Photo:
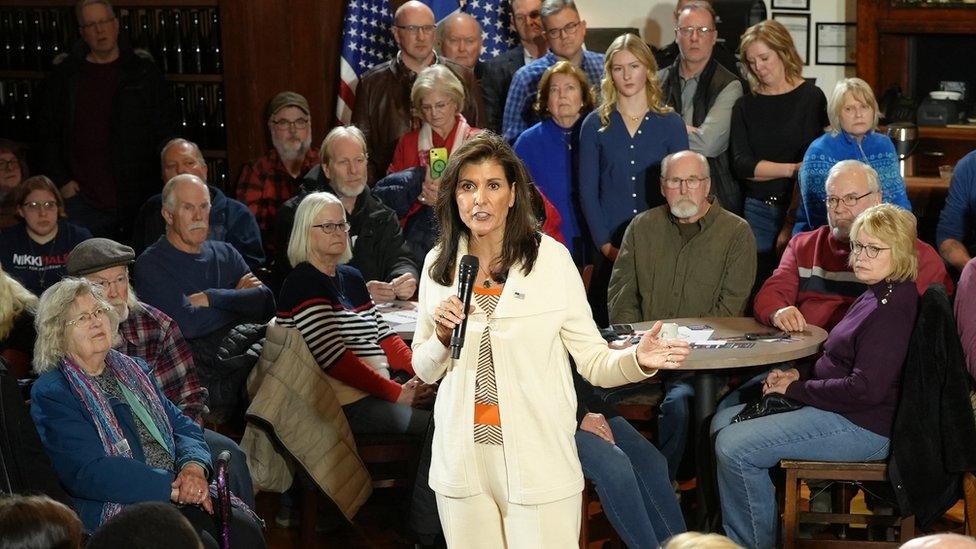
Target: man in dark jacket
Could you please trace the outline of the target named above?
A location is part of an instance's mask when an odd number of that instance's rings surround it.
[[[486,127],[497,133],[501,132],[503,115],[509,88],[514,74],[519,68],[544,55],[548,50],[548,43],[542,27],[541,10],[542,0],[511,0],[512,16],[521,43],[514,48],[501,54],[485,63],[481,80],[481,86],[486,115]]]
[[[311,170],[305,178],[298,195],[287,201],[279,210],[277,221],[277,233],[279,240],[276,245],[275,281],[278,288],[292,269],[287,257],[287,249],[296,210],[302,199],[310,193],[322,191],[329,192],[339,197],[343,204],[351,227],[349,233],[352,244],[352,258],[349,264],[361,271],[373,300],[377,303],[412,297],[417,287],[419,271],[406,244],[396,214],[376,198],[366,184],[366,141],[361,131],[355,126],[339,126],[330,131],[323,141],[319,151],[323,163]]]
[[[177,134],[176,107],[168,85],[148,55],[118,44],[119,23],[109,2],[101,0],[85,4],[76,10],[83,43],[57,65],[43,86],[37,111],[38,140],[41,144],[42,171],[60,186],[71,221],[88,228],[97,236],[128,237],[135,214],[142,203],[160,188],[156,170],[156,156],[165,140]]]
[[[659,68],[671,66],[679,57],[681,53],[678,41],[677,40],[662,48],[656,48],[652,46],[654,57]],[[719,64],[734,74],[738,75],[739,71],[735,55],[731,52],[722,44],[717,44],[714,49],[714,57]],[[677,27],[678,25],[678,18],[683,9],[690,4],[703,4],[711,8],[712,4],[711,0],[679,0],[674,11],[674,20]],[[712,28],[716,28],[713,23]]]
[[[211,203],[209,218],[209,240],[228,242],[238,251],[252,270],[257,269],[266,261],[260,231],[254,215],[244,203],[228,197],[217,187],[208,184]],[[162,178],[164,183],[176,175],[192,174],[207,182],[208,169],[199,147],[193,142],[180,138],[170,140],[164,147],[162,154]],[[162,203],[162,194],[156,194],[147,200],[138,213],[132,235],[132,246],[138,255],[165,233],[165,223],[160,214]]]
[[[434,14],[428,6],[416,0],[410,0],[398,8],[394,17],[393,36],[400,49],[396,57],[373,67],[362,76],[358,83],[351,122],[361,129],[366,138],[370,154],[368,160],[368,181],[372,183],[386,174],[399,138],[411,130],[412,120],[410,93],[418,73],[432,64],[442,64],[449,68],[462,83],[465,93],[465,108],[462,114],[472,127],[481,128],[484,124],[481,94],[472,71],[434,52],[435,34]]]
[[[742,85],[737,76],[720,64],[714,56],[717,37],[714,12],[709,4],[691,2],[679,10],[675,35],[681,53],[670,66],[663,67],[657,74],[667,98],[667,104],[683,117],[688,133],[690,149],[708,158],[712,189],[722,206],[736,215],[742,216],[742,198],[738,183],[731,175],[727,153],[731,120],[731,111],[735,102],[743,93]]]

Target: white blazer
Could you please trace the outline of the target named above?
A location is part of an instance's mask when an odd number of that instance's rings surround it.
[[[503,435],[509,499],[514,504],[535,505],[556,501],[579,493],[585,486],[574,439],[577,401],[569,365],[571,353],[581,375],[595,385],[609,387],[645,380],[656,372],[643,370],[637,363],[634,348],[610,351],[594,323],[579,273],[565,247],[544,235],[532,272],[525,276],[519,267],[512,267],[489,326]],[[479,310],[469,317],[461,359],[454,360],[435,334],[432,312],[449,295],[456,295],[456,286],[442,286],[430,279],[428,269],[441,249],[435,248],[426,257],[419,288],[419,316],[413,343],[413,366],[418,376],[428,383],[441,381],[434,409],[435,426],[429,484],[434,491],[447,497],[469,497],[480,493],[487,483],[479,479],[473,435],[475,387],[479,342],[488,318]],[[457,259],[467,253],[467,242],[462,238]]]

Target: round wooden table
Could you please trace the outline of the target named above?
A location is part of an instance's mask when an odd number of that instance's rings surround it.
[[[739,339],[750,333],[761,334],[779,332],[778,329],[763,325],[751,317],[708,317],[704,318],[683,318],[661,320],[683,326],[694,326],[707,325],[713,330],[710,340],[723,340],[736,337],[736,343],[755,343],[749,348],[692,348],[691,353],[677,370],[694,372],[693,386],[695,390],[694,409],[694,431],[692,435],[695,441],[709,440],[706,421],[715,411],[717,394],[716,371],[783,363],[812,355],[818,352],[827,337],[827,332],[818,326],[807,325],[805,331],[791,333],[790,339],[777,341],[750,341]],[[707,529],[707,503],[703,487],[699,485],[697,492],[699,528]],[[651,329],[653,321],[633,324],[635,330],[640,331]],[[698,480],[706,478],[707,472],[698,467]],[[697,464],[702,464],[703,460],[699,459]]]

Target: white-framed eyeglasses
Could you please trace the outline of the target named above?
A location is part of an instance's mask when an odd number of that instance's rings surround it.
[[[77,325],[84,327],[90,326],[93,320],[102,318],[109,310],[109,308],[103,306],[92,310],[92,311],[82,313],[73,319],[66,322],[66,325],[70,326]]]

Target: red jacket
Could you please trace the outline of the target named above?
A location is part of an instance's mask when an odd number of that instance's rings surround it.
[[[766,281],[756,296],[754,303],[755,318],[761,323],[772,325],[771,316],[781,308],[793,305],[799,309],[808,323],[830,331],[843,317],[856,298],[868,287],[856,279],[848,264],[849,244],[841,242],[833,237],[829,226],[822,226],[815,230],[797,234],[791,240],[776,270]],[[917,240],[916,244],[919,260],[918,275],[916,283],[920,296],[933,283],[943,284],[951,295],[953,285],[940,256],[929,244]]]

